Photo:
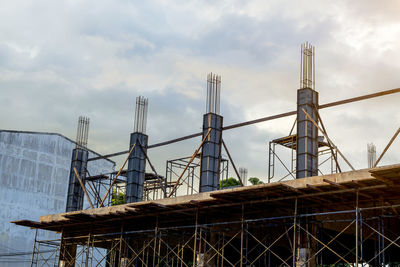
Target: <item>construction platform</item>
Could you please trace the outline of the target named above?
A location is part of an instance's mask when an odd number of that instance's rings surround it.
[[[106,263],[106,266],[129,266],[122,263],[136,266],[318,266],[330,264],[356,265],[362,262],[371,266],[400,262],[400,223],[398,209],[400,205],[400,164],[328,175],[207,192],[188,196],[181,196],[152,201],[148,201],[94,209],[42,216],[39,222],[27,220],[13,221],[18,225],[61,233],[64,237],[56,243],[64,261],[70,261],[70,267],[77,260],[73,254],[67,257],[63,250],[70,251],[72,246],[79,246],[87,256],[84,261],[90,266],[91,261],[97,264]],[[90,258],[90,250],[104,248],[104,256],[99,259]]]

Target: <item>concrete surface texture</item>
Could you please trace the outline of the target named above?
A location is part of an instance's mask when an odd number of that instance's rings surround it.
[[[76,146],[73,141],[59,134],[10,131],[0,130],[0,202],[2,207],[0,211],[0,266],[30,266],[30,261],[35,231],[14,225],[10,221],[26,218],[38,220],[41,215],[65,212],[69,172],[71,161],[72,149]],[[116,164],[108,160],[89,161],[88,168],[91,175],[112,172]],[[41,231],[39,238],[51,239],[58,236],[53,233]],[[14,253],[22,253],[17,256],[9,256]],[[89,158],[96,154],[89,152]],[[84,208],[89,207],[85,200]]]

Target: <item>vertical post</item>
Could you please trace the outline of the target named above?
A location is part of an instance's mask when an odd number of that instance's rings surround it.
[[[384,234],[385,236],[384,226],[385,226],[384,222],[384,218],[382,216],[381,219],[381,232],[383,236],[382,235],[382,266],[385,266],[386,262],[385,261],[385,238],[383,238]]]
[[[35,255],[36,245],[37,237],[38,233],[38,229],[36,229],[35,234],[33,245],[32,255],[31,260],[31,265],[29,266],[33,267],[34,255]]]
[[[360,230],[359,228],[360,236],[360,253],[361,259],[364,259],[363,250],[363,229],[362,231],[363,224],[362,213],[360,213]]]
[[[157,226],[155,227],[154,236],[153,252],[153,265],[151,266],[155,266],[156,253],[157,239]]]
[[[144,265],[148,266],[149,256],[149,246],[146,250],[146,264]]]
[[[153,261],[152,266],[155,266],[156,252],[157,240],[158,224],[158,215],[156,218],[156,222],[154,231],[154,235],[153,252]]]
[[[378,264],[381,265],[381,255],[380,253],[382,248],[381,247],[381,237],[378,233],[378,250],[375,252],[379,255],[378,258]],[[378,231],[380,234],[381,230],[381,224],[379,216],[378,217]],[[376,262],[376,259],[375,260]]]
[[[274,154],[272,152],[272,147],[271,149],[272,142],[269,142],[269,146],[268,159],[268,183],[270,183],[272,178],[273,178],[274,174]],[[272,156],[272,160],[271,158]]]
[[[56,250],[54,254],[54,264],[55,266],[58,262],[57,261],[57,257],[59,254],[58,249],[59,251],[59,247],[57,245]]]
[[[240,259],[240,267],[243,267],[243,246],[244,230],[244,204],[242,204],[242,208],[241,225],[241,242]]]
[[[224,254],[225,240],[225,233],[223,233],[222,236],[222,251],[221,255],[222,253],[221,258],[221,267],[225,266],[224,265],[224,256],[225,258]]]
[[[157,234],[157,238],[159,238],[160,240],[158,243],[158,261],[157,266],[161,266],[160,265],[161,251],[161,236],[158,235],[160,235],[159,231]]]
[[[203,250],[204,246],[203,245],[203,240],[202,238],[203,230],[201,227],[199,230],[199,242],[198,249],[199,253],[197,253],[197,260],[196,266],[203,267],[204,263],[203,261],[204,257]]]
[[[193,258],[193,266],[191,267],[196,267],[197,263],[196,265],[196,258],[197,242],[197,237],[198,221],[198,207],[196,210],[196,219],[195,226],[194,241]]]
[[[88,238],[86,250],[86,256],[85,263],[85,267],[88,267],[89,256],[89,252],[90,240],[91,236],[89,232]]]
[[[357,189],[356,196],[356,234],[355,232],[356,236],[356,267],[358,267],[359,255],[359,243],[358,245],[359,239],[359,232],[358,234],[359,228],[359,216],[358,199],[358,191]]]
[[[143,243],[142,257],[143,257],[142,263],[146,262],[145,252],[146,250],[146,240],[144,240]]]
[[[64,230],[62,230],[61,235],[60,244],[60,248],[58,260],[58,264],[57,266],[63,267],[64,262],[63,264],[61,260],[63,254],[62,249],[64,249],[63,244],[64,234]]]
[[[123,236],[123,224],[121,224],[120,236],[119,245],[119,249],[118,258],[114,257],[115,259],[116,264],[119,266],[123,264],[124,252],[125,254],[124,249],[125,251],[123,244],[124,241]],[[125,266],[124,264],[123,266]]]
[[[297,197],[295,200],[294,216],[293,219],[293,240],[292,245],[293,243],[292,252],[293,267],[296,266],[296,250],[297,240],[296,235],[297,227]]]
[[[181,254],[181,262],[180,267],[183,267],[184,258],[184,254],[185,244],[182,245]]]

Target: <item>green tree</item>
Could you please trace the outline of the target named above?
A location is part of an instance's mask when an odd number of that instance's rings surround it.
[[[125,204],[125,194],[121,192],[118,192],[117,194],[115,187],[112,192],[112,195],[111,206],[123,204]]]
[[[240,185],[240,182],[236,179],[232,177],[229,177],[229,178],[222,181],[222,183],[220,183],[220,188],[224,188],[231,187],[235,186]]]
[[[247,180],[253,185],[263,184],[265,183],[258,178],[256,177],[252,177]]]

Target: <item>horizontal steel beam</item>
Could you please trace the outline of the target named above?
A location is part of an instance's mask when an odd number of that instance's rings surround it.
[[[395,89],[387,90],[352,98],[346,99],[325,104],[319,106],[318,108],[321,109],[327,108],[349,103],[356,102],[373,98],[392,94],[400,92],[400,87]],[[241,127],[263,122],[281,118],[296,115],[297,111],[292,111],[274,115],[265,117],[240,123],[230,125],[223,127],[223,130],[228,130]],[[196,133],[178,138],[162,142],[154,144],[148,146],[148,149],[163,146],[182,141],[203,135],[200,131],[199,133]],[[99,160],[100,159],[118,156],[121,155],[126,154],[130,151],[126,150],[127,151],[123,151],[105,155],[91,158],[87,161]]]

